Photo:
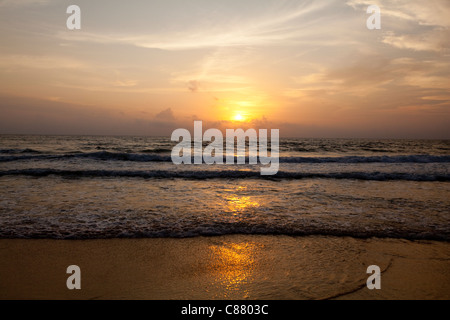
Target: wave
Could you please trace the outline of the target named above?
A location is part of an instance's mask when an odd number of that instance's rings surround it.
[[[101,152],[83,153],[70,154],[58,155],[34,155],[12,156],[0,156],[0,162],[22,161],[25,160],[52,160],[79,159],[86,159],[120,161],[150,162],[170,162],[172,161],[170,156],[165,156],[154,154],[147,154],[125,153],[116,153],[104,151],[99,151]]]
[[[146,162],[171,162],[171,156],[158,154],[156,153],[165,153],[169,149],[155,149],[153,150],[142,150],[146,154],[138,153],[117,153],[105,151],[86,153],[81,153],[58,155],[29,155],[7,156],[0,156],[0,162],[5,162],[31,160],[47,160],[82,159],[88,159],[108,161],[123,161]],[[360,163],[450,163],[450,156],[446,155],[400,155],[398,156],[356,156],[334,157],[280,157],[280,163],[345,163],[349,164]],[[248,163],[248,157],[245,162]],[[227,160],[224,157],[224,162]]]
[[[0,149],[0,154],[26,154],[24,153],[31,154],[41,154],[42,152],[40,151],[28,148],[24,149]]]
[[[356,180],[379,181],[389,181],[393,180],[404,181],[435,181],[446,182],[450,181],[450,174],[434,174],[430,173],[424,174],[419,173],[373,172],[353,172],[319,173],[289,172],[281,171],[273,176],[262,176],[259,170],[255,171],[222,170],[218,171],[208,170],[197,170],[193,171],[181,170],[180,171],[168,170],[136,171],[114,170],[69,170],[47,169],[22,169],[20,170],[12,170],[0,171],[0,176],[20,176],[45,177],[55,175],[55,176],[75,178],[109,178],[136,178],[153,179],[182,179],[197,180],[220,179],[285,179],[289,180],[308,179],[337,179],[341,180],[345,179]]]
[[[280,158],[280,163],[345,163],[349,164],[358,163],[446,163],[450,162],[450,156],[424,155],[402,155],[400,156],[357,156],[335,157],[284,157]]]
[[[170,154],[172,151],[171,149],[163,148],[155,148],[153,149],[147,149],[141,150],[141,153],[150,154],[154,153],[157,154],[162,153],[166,153]]]
[[[407,228],[401,229],[363,228],[339,226],[289,225],[282,225],[263,223],[242,222],[236,223],[213,222],[201,225],[191,223],[171,225],[163,224],[153,221],[147,221],[139,225],[132,225],[128,222],[117,222],[113,225],[95,223],[93,226],[74,224],[53,225],[49,227],[45,220],[40,221],[34,221],[32,229],[18,225],[10,226],[8,230],[4,229],[0,230],[0,239],[53,239],[64,240],[110,239],[125,238],[129,239],[148,238],[180,238],[205,237],[231,235],[271,235],[300,236],[319,236],[350,237],[363,239],[378,238],[389,238],[393,239],[418,240],[450,241],[450,233],[445,230],[438,231],[427,228],[421,229]]]

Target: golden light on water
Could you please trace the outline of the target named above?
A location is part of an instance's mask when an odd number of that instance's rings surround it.
[[[214,257],[214,262],[212,266],[217,272],[218,270],[217,281],[218,285],[221,286],[225,296],[231,298],[236,295],[240,297],[248,297],[249,293],[247,290],[242,291],[242,285],[250,281],[255,270],[255,257],[258,247],[256,244],[249,242],[237,243],[231,242],[227,242],[220,245],[216,245],[209,247]]]
[[[228,190],[230,194],[224,197],[225,202],[224,205],[226,212],[232,213],[233,217],[236,217],[237,215],[245,213],[249,210],[260,207],[261,205],[260,201],[254,197],[248,195],[248,190],[246,186],[240,185]]]
[[[226,199],[227,201],[227,209],[235,215],[247,209],[254,208],[256,208],[260,206],[259,202],[252,200],[252,198],[248,196],[231,196]]]
[[[245,241],[225,241],[209,247],[212,257],[209,267],[215,271],[215,282],[221,292],[221,297],[236,299],[249,298],[250,294],[246,285],[253,280],[253,275],[257,267],[256,258],[262,246],[258,243]],[[261,206],[260,200],[250,195],[251,191],[246,185],[234,185],[226,189],[227,194],[223,196],[221,203],[226,218],[231,223],[237,223],[246,219],[252,215],[252,210]]]

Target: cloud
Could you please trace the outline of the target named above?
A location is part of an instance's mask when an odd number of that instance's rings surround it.
[[[198,81],[194,80],[192,80],[188,82],[188,89],[192,92],[194,93],[198,91],[200,87]]]
[[[60,31],[56,34],[57,38],[69,41],[90,42],[104,44],[116,44],[129,45],[148,49],[175,50],[193,50],[209,48],[263,45],[267,46],[297,44],[299,40],[305,37],[305,25],[312,31],[311,24],[317,23],[316,27],[322,28],[320,12],[331,6],[334,1],[323,1],[315,2],[309,1],[301,3],[285,2],[278,4],[276,0],[275,4],[260,6],[261,10],[254,12],[244,11],[240,13],[233,12],[233,18],[221,13],[221,5],[213,2],[201,10],[194,10],[190,12],[191,20],[198,23],[191,23],[189,27],[183,26],[183,31],[176,30],[177,22],[173,22],[164,32],[144,33],[137,33],[131,34],[116,32],[91,32],[85,31],[78,33],[69,33],[65,31]],[[209,23],[205,24],[205,12],[209,12],[213,18],[207,19]],[[251,11],[255,11],[254,5]]]
[[[159,113],[155,116],[155,119],[160,120],[166,121],[170,122],[175,120],[175,117],[173,112],[171,108],[169,108]]]
[[[444,91],[450,89],[450,81],[447,76],[450,71],[450,63],[442,62],[435,60],[422,61],[411,58],[406,58],[388,59],[382,56],[372,55],[361,57],[361,60],[345,67],[323,68],[317,72],[301,77],[293,78],[299,89],[290,89],[285,92],[287,96],[296,97],[319,94],[329,95],[368,96],[379,91],[391,91],[395,88],[403,87],[439,90]]]
[[[436,26],[449,27],[450,23],[449,19],[450,15],[450,6],[448,0],[430,0],[426,1],[418,0],[378,0],[375,2],[371,0],[350,0],[345,3],[357,10],[365,10],[369,6],[375,4],[380,7],[382,16],[388,16],[397,19],[401,19],[411,21],[413,21],[419,25],[430,26]]]
[[[9,69],[16,68],[44,69],[76,69],[87,68],[90,66],[86,62],[71,58],[67,57],[55,56],[48,55],[44,56],[26,55],[0,55],[0,68],[5,68]]]
[[[0,0],[0,7],[21,7],[33,5],[46,5],[50,3],[50,0]]]
[[[393,32],[388,32],[383,38],[382,42],[401,49],[411,49],[417,51],[426,51],[445,52],[449,52],[450,48],[450,29],[442,28],[437,28],[428,32],[424,32],[419,34],[415,34],[397,35]]]
[[[400,49],[411,49],[417,51],[449,52],[450,44],[450,4],[449,0],[431,0],[427,1],[413,0],[379,0],[376,4],[380,6],[383,24],[382,29],[387,30],[383,37],[382,42]],[[361,10],[374,3],[370,0],[351,0],[346,3],[357,10]],[[404,30],[408,30],[407,34]],[[408,26],[406,29],[405,24]]]
[[[88,106],[77,103],[68,103],[52,99],[47,100],[34,98],[22,97],[0,94],[0,134],[68,134],[107,135],[138,135],[169,136],[177,128],[184,127],[174,121],[174,116],[170,108],[161,112],[153,119],[140,118],[134,113],[95,106]]]

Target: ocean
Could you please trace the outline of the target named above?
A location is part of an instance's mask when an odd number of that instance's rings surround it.
[[[240,235],[279,235],[298,236],[317,235],[362,238],[384,238],[450,241],[450,140],[295,139],[280,139],[280,170],[275,176],[261,176],[259,165],[173,165],[170,154],[175,143],[167,137],[39,136],[35,135],[0,135],[0,239],[99,239],[122,238],[181,238],[201,236]]]

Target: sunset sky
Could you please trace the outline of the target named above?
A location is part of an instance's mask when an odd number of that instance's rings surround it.
[[[0,0],[0,133],[47,134],[167,135],[177,128],[192,128],[194,120],[203,120],[209,127],[224,128],[231,127],[278,128],[282,136],[314,137],[423,138],[450,138],[450,1],[349,0],[295,1],[269,0],[159,0],[123,1],[101,0]],[[66,26],[67,8],[71,3],[81,7],[81,30],[69,31]],[[367,30],[367,6],[375,4],[381,8],[382,30]]]

